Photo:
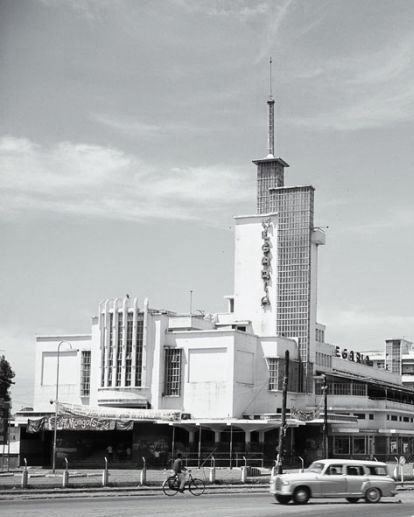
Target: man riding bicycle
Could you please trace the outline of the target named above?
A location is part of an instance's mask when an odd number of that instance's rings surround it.
[[[186,482],[187,476],[186,472],[187,470],[184,466],[184,464],[181,453],[177,453],[177,455],[172,468],[178,479],[180,483],[180,487],[179,490],[180,492],[184,492],[184,487]]]

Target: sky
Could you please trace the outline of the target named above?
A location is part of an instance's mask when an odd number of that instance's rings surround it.
[[[414,139],[414,3],[410,0],[204,0],[0,0],[0,348],[16,372],[13,400],[14,410],[32,405],[36,335],[88,333],[99,302],[109,297],[137,296],[141,307],[146,296],[152,307],[188,312],[191,290],[194,310],[224,312],[226,305],[223,297],[233,292],[234,216],[256,213],[256,168],[251,162],[267,155],[267,99],[269,92],[269,56],[273,58],[273,94],[276,100],[276,154],[291,164],[285,175],[285,184],[315,186],[315,224],[325,229],[328,243],[319,250],[318,321],[327,325],[326,341],[357,350],[383,349],[385,339],[396,337],[414,338],[413,284],[414,242],[413,165]]]

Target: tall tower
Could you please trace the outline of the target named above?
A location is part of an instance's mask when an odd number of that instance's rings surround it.
[[[275,279],[276,297],[274,311],[277,335],[298,338],[299,354],[303,372],[300,390],[311,391],[312,364],[314,360],[314,351],[316,316],[316,308],[317,246],[324,243],[324,238],[314,228],[314,188],[310,186],[300,186],[286,187],[284,183],[284,169],[289,166],[283,159],[275,157],[274,136],[274,101],[271,88],[268,103],[268,154],[266,158],[253,161],[257,166],[257,214],[277,213],[278,219],[274,254],[273,273]]]
[[[284,187],[284,168],[289,166],[283,159],[274,157],[275,153],[274,136],[275,130],[274,115],[275,101],[272,94],[272,58],[270,58],[270,85],[269,98],[267,102],[268,106],[268,155],[263,159],[253,161],[257,166],[257,213],[260,214],[268,213],[273,211],[269,197],[269,188]]]

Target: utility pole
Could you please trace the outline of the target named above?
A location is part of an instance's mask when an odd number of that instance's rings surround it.
[[[328,388],[326,375],[322,375],[323,385],[322,383],[322,388],[324,396],[324,409],[323,432],[323,444],[324,458],[328,458],[328,421],[327,400],[327,396]]]
[[[277,456],[277,466],[278,474],[282,474],[283,466],[286,435],[287,430],[286,417],[287,395],[289,375],[289,352],[287,349],[285,352],[285,371],[283,379],[282,404],[281,425],[279,429],[278,453]]]

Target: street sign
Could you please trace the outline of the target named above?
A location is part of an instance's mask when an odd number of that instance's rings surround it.
[[[399,464],[401,465],[405,465],[406,461],[406,460],[404,456],[400,456],[399,460]]]

